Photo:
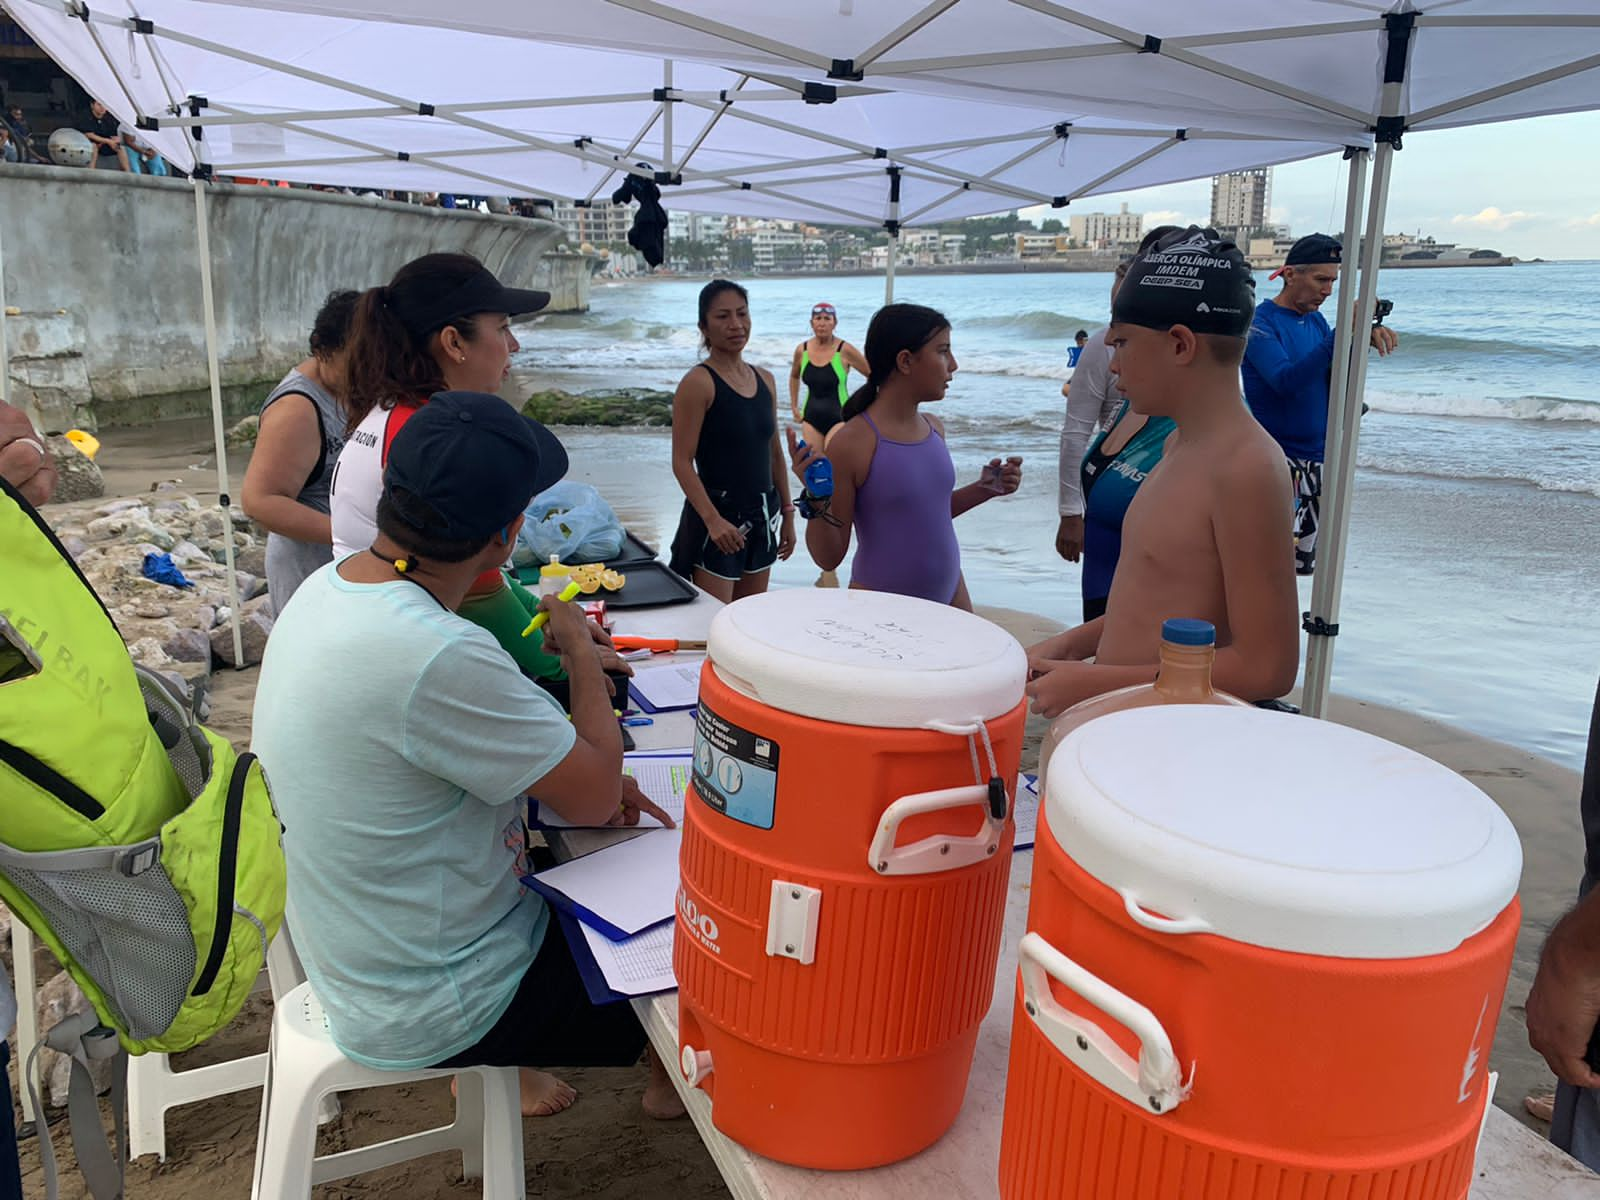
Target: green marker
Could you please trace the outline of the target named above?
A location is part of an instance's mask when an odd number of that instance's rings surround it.
[[[530,636],[548,622],[549,614],[546,610],[535,613],[528,625],[520,635],[525,638]],[[557,596],[560,601],[569,602],[578,596],[581,590],[580,585],[575,581],[568,584]]]

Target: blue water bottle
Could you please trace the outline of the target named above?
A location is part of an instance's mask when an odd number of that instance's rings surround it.
[[[831,462],[824,457],[819,457],[805,468],[803,475],[806,494],[812,499],[823,500],[831,498],[834,489]],[[803,449],[807,446],[803,440],[798,443],[798,448]]]

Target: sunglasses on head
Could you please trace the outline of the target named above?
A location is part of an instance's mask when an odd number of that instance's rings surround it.
[[[814,307],[811,314],[813,317],[821,315],[832,316],[836,316],[836,312],[833,306],[824,304],[815,306]]]

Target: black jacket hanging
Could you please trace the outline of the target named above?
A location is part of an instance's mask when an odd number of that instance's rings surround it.
[[[664,261],[668,223],[668,215],[660,203],[660,188],[653,182],[640,176],[628,175],[611,197],[613,204],[625,204],[636,199],[639,208],[627,238],[628,244],[642,254],[649,266],[657,267]]]

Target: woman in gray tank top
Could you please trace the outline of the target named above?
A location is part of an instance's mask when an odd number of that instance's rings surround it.
[[[352,290],[331,292],[315,319],[309,340],[311,356],[292,369],[262,403],[256,444],[242,484],[242,503],[247,515],[269,530],[266,552],[267,583],[274,612],[280,612],[303,580],[320,567],[332,561],[332,539],[329,512],[330,481],[345,436],[346,418],[339,399],[344,387],[346,347],[358,294]]]

